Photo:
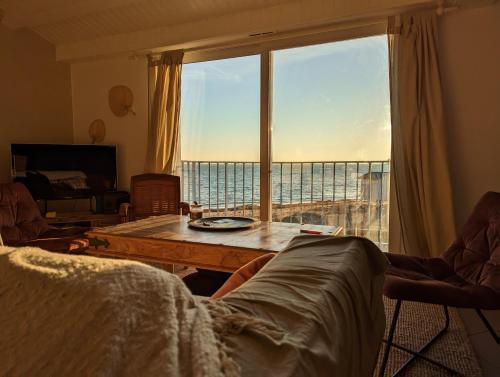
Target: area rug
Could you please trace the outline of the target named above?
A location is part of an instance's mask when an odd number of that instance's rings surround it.
[[[446,365],[451,368],[456,370],[464,376],[471,377],[481,377],[482,373],[471,343],[468,338],[465,328],[456,309],[450,308],[450,326],[447,332],[438,340],[431,347],[425,354],[427,356]],[[395,342],[407,348],[416,350],[420,347],[438,331],[444,323],[444,315],[442,306],[409,302],[402,302],[400,316],[395,336]],[[422,360],[418,360],[405,370],[404,376],[450,376],[446,371],[436,367]],[[390,376],[402,365],[409,356],[408,354],[392,347],[385,375]],[[395,301],[384,298],[385,308],[387,321],[385,338],[387,338],[389,328],[394,308]],[[384,346],[383,344],[379,357],[379,366],[381,363]],[[374,375],[378,375],[378,366],[377,371]]]

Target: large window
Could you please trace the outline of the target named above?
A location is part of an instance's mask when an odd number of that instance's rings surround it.
[[[209,214],[232,214],[260,217],[260,203],[272,203],[272,221],[341,225],[345,234],[366,236],[386,248],[388,240],[390,129],[390,116],[387,39],[385,35],[272,51],[268,85],[272,107],[269,126],[272,130],[271,175],[272,187],[267,197],[260,197],[260,142],[259,133],[264,131],[260,114],[261,96],[261,70],[268,69],[257,55],[187,64],[183,66],[181,121],[181,152],[183,164],[184,200],[201,202]]]
[[[386,36],[370,37],[276,51],[273,55],[273,111],[272,115],[273,135],[273,215],[273,220],[333,225],[342,225],[345,234],[366,236],[380,244],[386,244],[388,237],[388,195],[390,146],[390,115],[387,41]]]

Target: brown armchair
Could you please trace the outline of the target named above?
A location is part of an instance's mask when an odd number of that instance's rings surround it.
[[[167,214],[181,214],[185,215],[189,214],[189,204],[180,201],[180,178],[176,176],[164,174],[143,174],[131,177],[131,194],[130,192],[131,203],[123,203],[120,207],[120,214],[122,222],[126,222],[148,217]]]
[[[390,265],[386,272],[384,295],[397,301],[391,324],[379,375],[383,377],[391,346],[413,355],[399,369],[394,375],[400,375],[410,363],[419,358],[442,368],[453,374],[458,374],[454,370],[423,355],[430,346],[447,331],[449,323],[448,306],[475,309],[480,318],[496,342],[500,344],[500,339],[491,325],[483,314],[481,310],[500,310],[500,193],[488,192],[479,201],[455,242],[438,258],[423,258],[387,253]],[[445,321],[443,328],[418,351],[413,351],[392,342],[403,300],[443,305]]]
[[[50,251],[69,253],[83,253],[88,246],[88,241],[84,234],[89,229],[82,227],[58,228],[54,227],[50,227],[45,219],[41,214],[38,206],[25,186],[20,183],[13,183],[11,184],[0,184],[0,234],[4,244],[11,246],[32,246],[41,248]]]

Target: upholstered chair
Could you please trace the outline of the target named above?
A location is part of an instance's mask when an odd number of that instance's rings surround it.
[[[496,342],[500,342],[499,337],[482,312],[484,310],[500,310],[500,193],[488,192],[479,201],[455,242],[439,258],[423,258],[387,253],[390,265],[386,272],[386,279],[384,287],[384,295],[392,299],[397,300],[385,349],[382,366],[379,374],[383,377],[391,347],[395,347],[412,355],[399,369],[395,375],[401,374],[411,362],[419,358],[443,368],[452,373],[456,373],[453,369],[426,357],[424,353],[448,328],[449,320],[448,307],[471,308],[475,309],[478,315]],[[443,305],[445,321],[443,328],[418,351],[410,350],[392,342],[403,301],[412,301]]]
[[[88,241],[84,233],[89,229],[82,227],[57,228],[49,226],[45,218],[41,215],[40,210],[27,188],[21,183],[7,183],[5,184],[0,184],[0,234],[4,244],[10,246],[32,246],[51,251],[69,253],[83,253],[89,245]]]

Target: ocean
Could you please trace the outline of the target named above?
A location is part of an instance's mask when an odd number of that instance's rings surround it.
[[[316,162],[272,163],[272,204],[289,204],[349,200],[367,200],[372,201],[387,200],[390,169],[390,161],[370,161],[366,162]],[[227,208],[260,203],[260,164],[256,162],[197,162],[183,161],[183,200],[190,202],[196,201],[202,204],[207,208],[225,208],[227,203]]]

